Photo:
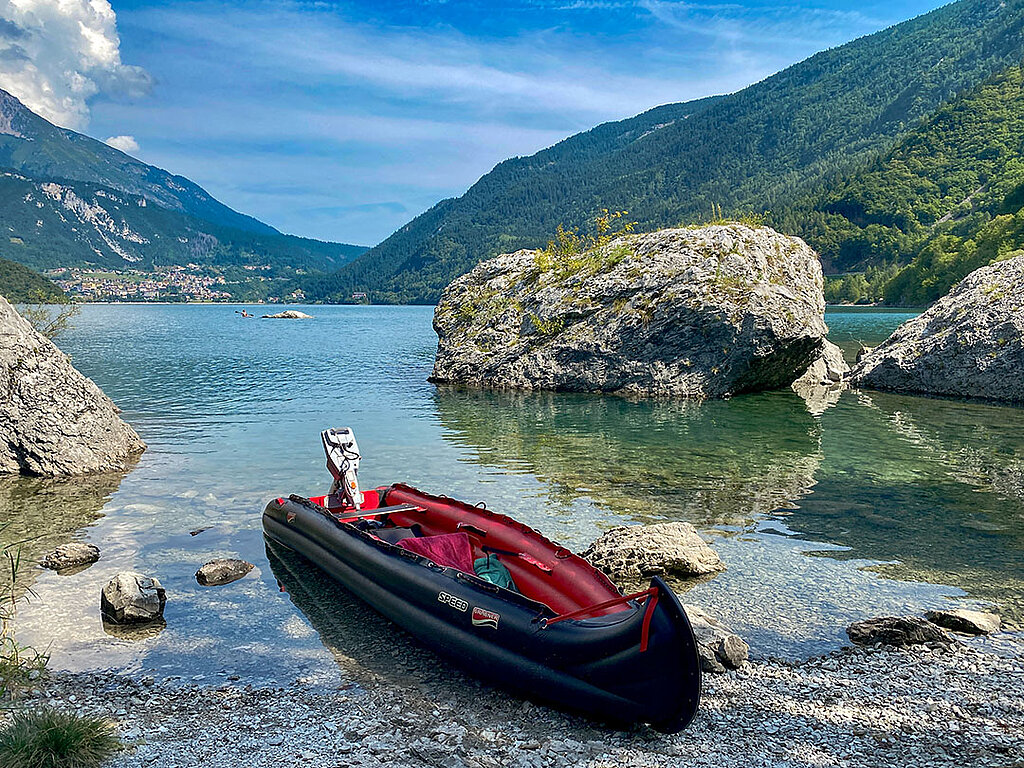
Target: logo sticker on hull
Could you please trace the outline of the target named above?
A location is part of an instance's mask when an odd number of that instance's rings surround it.
[[[500,614],[485,610],[474,606],[471,616],[473,626],[486,627],[497,630],[500,618]]]
[[[468,602],[442,591],[438,595],[438,601],[444,603],[461,612],[465,612],[468,610],[469,606]]]

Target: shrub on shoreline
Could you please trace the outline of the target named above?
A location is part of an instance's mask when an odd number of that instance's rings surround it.
[[[96,768],[121,746],[111,722],[104,719],[49,709],[14,712],[7,724],[0,728],[0,764],[8,768]]]

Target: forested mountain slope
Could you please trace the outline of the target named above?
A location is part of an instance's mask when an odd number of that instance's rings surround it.
[[[51,281],[20,264],[0,258],[0,295],[13,303],[32,302],[42,300],[64,300],[64,292]]]
[[[695,102],[663,106],[628,120],[602,125],[529,157],[506,160],[472,186],[462,197],[443,201],[333,276],[310,283],[307,293],[316,298],[344,301],[353,290],[368,291],[374,301],[434,301],[446,282],[494,253],[542,245],[559,224],[582,225],[603,208],[626,209],[644,230],[705,217],[715,204],[726,212],[780,210],[881,153],[942,104],[1011,65],[1024,54],[1024,0],[963,0],[925,15],[814,56],[735,94]]]
[[[837,298],[849,300],[884,298],[888,304],[923,304],[941,297],[960,278],[995,259],[1018,254],[1024,245],[1024,73],[1020,66],[1013,66],[944,106],[885,153],[848,178],[773,216],[773,225],[800,234],[819,250],[827,266],[838,272],[863,271],[865,267],[890,267],[879,275],[885,278],[869,286],[862,276],[853,276]],[[913,262],[901,272],[894,268]]]

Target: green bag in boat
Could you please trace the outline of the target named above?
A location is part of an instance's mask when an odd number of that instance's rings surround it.
[[[475,559],[473,563],[474,571],[477,576],[498,586],[518,592],[508,569],[498,559],[494,554],[489,555]]]

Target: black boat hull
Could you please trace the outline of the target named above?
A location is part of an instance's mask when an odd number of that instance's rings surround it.
[[[643,632],[646,610],[639,604],[604,616],[546,624],[555,615],[543,605],[451,568],[442,568],[320,513],[315,506],[278,498],[268,504],[263,517],[264,532],[272,540],[298,552],[384,616],[398,624],[434,650],[479,677],[537,700],[615,723],[646,722],[662,732],[675,732],[685,727],[695,715],[700,697],[701,679],[696,643],[684,610],[670,588],[657,578],[651,584],[658,589],[658,601],[648,617],[648,632]],[[647,634],[647,648],[641,651],[641,636]]]

